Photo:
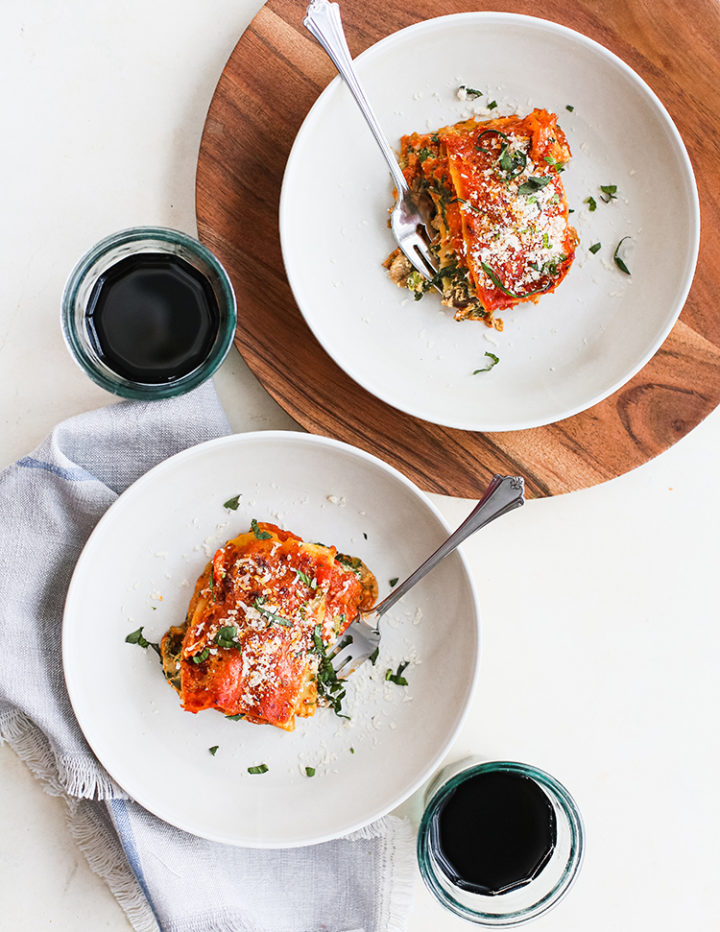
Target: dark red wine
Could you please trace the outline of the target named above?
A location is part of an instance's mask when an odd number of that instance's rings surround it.
[[[216,339],[219,327],[219,311],[216,298],[207,279],[186,261],[178,256],[160,253],[140,253],[119,260],[98,278],[89,297],[86,318],[90,340],[101,359],[118,375],[135,382],[157,384],[175,380],[197,368],[207,357]]]
[[[557,839],[556,817],[550,799],[535,781],[523,775],[505,771],[479,773],[458,786],[438,811],[431,827],[431,843],[438,862],[450,880],[461,889],[484,895],[498,895],[523,886],[537,876],[551,858]]]

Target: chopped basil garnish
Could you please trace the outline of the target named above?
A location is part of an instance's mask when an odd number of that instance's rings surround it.
[[[520,174],[525,170],[527,163],[527,158],[525,154],[522,150],[510,150],[506,142],[502,147],[498,159],[498,163],[502,171],[505,172],[505,180],[508,180]]]
[[[275,613],[263,607],[266,597],[262,596],[257,598],[256,598],[253,604],[255,609],[261,614],[269,620],[269,622],[274,622],[281,625],[290,627],[292,626],[292,622]]]
[[[124,641],[131,644],[136,644],[145,649],[148,647],[152,647],[155,652],[160,656],[162,656],[159,644],[147,640],[142,633],[144,626],[140,626],[137,630],[127,635]]]
[[[525,182],[519,186],[518,191],[519,194],[531,194],[546,186],[552,180],[552,176],[532,176]]]
[[[497,288],[505,294],[516,299],[521,299],[546,292],[550,288],[550,283],[542,288],[533,290],[520,295],[505,287],[498,275],[490,266],[481,261],[481,266],[484,272]]]
[[[486,351],[484,355],[490,359],[489,364],[483,368],[474,370],[473,375],[484,372],[490,371],[494,366],[498,364],[499,360],[498,356],[490,352]]]
[[[595,211],[597,207],[597,204],[595,200],[591,195],[582,202],[588,204],[589,210],[591,212]]]
[[[219,748],[219,745],[214,745],[216,746],[213,746],[208,749],[210,754],[214,757],[216,753]]]
[[[593,254],[597,253],[600,249],[601,247],[601,243],[599,242],[594,244],[589,247],[589,251]]]
[[[476,139],[475,150],[491,155],[491,151],[480,144],[482,137],[486,135],[497,135],[503,140],[497,160],[498,166],[505,176],[506,181],[522,173],[527,164],[527,158],[523,150],[510,148],[510,139],[503,131],[489,129],[481,132]],[[483,213],[462,199],[458,198],[461,202],[465,203],[479,213]]]
[[[316,771],[317,770],[313,767],[307,766],[305,768],[305,772],[307,777],[312,777],[315,775]]]
[[[372,665],[374,666],[378,657],[379,649],[379,647],[376,647],[374,651],[370,654],[369,658],[368,658]]]
[[[476,98],[482,96],[482,92],[476,89],[468,87],[464,85],[460,85],[459,90],[463,90],[468,97],[472,98]]]
[[[570,111],[568,112],[573,112],[574,110],[574,106],[570,105],[566,105],[566,110]]]
[[[247,768],[249,774],[263,774],[269,771],[269,767],[264,763],[256,766],[252,766]]]
[[[192,656],[192,659],[195,664],[199,664],[203,662],[207,659],[210,654],[209,648],[205,647],[201,652],[196,654]]]
[[[312,634],[313,646],[309,649],[320,657],[316,682],[318,695],[326,699],[328,703],[339,717],[349,718],[349,716],[341,714],[342,700],[345,696],[346,691],[336,673],[331,660],[326,653],[326,647],[322,640],[320,625],[316,625]],[[340,650],[347,641],[345,637],[336,648]]]
[[[475,149],[487,154],[491,154],[489,150],[480,145],[480,141],[484,135],[498,135],[508,143],[510,141],[508,136],[500,130],[486,129],[479,133],[475,143]]]
[[[234,721],[238,721],[244,718],[245,717],[244,713],[236,713],[238,714],[224,716],[229,720]]]
[[[409,664],[409,662],[404,662],[398,665],[397,671],[394,674],[391,669],[387,669],[384,680],[389,681],[401,686],[407,686],[409,682],[401,675]]]
[[[352,570],[358,577],[362,577],[362,562],[359,558],[350,556],[346,554],[337,553],[335,557],[335,560],[344,566]]]
[[[307,586],[312,589],[317,589],[317,580],[313,578],[312,580],[308,575],[303,572],[299,570],[295,569],[294,571],[297,577],[301,581]]]
[[[143,628],[145,626],[141,626],[135,631],[127,635],[125,639],[126,643],[137,644],[145,649],[149,644],[149,643],[142,634]]]
[[[214,565],[211,561],[210,567],[209,578],[209,588],[212,598],[213,604],[216,600],[216,596],[214,586]]]
[[[559,161],[550,156],[546,156],[543,160],[547,163],[552,167],[556,168],[557,171],[560,172],[564,171],[565,167],[565,163]]]
[[[490,110],[495,109],[498,105],[496,100],[492,100],[488,105],[488,109]]]
[[[237,639],[237,626],[224,626],[220,628],[215,637],[215,642],[219,647],[229,649],[234,648],[241,649]]]
[[[368,538],[368,536],[366,532],[363,532],[363,536],[366,541]]]
[[[414,293],[414,297],[416,301],[420,300],[423,296],[425,292],[430,286],[428,281],[418,270],[413,270],[408,276],[406,280],[406,287]]]
[[[432,151],[424,147],[419,150],[418,155],[419,161],[422,163],[428,158],[432,156]]]
[[[613,258],[616,265],[622,272],[628,275],[632,275],[631,274],[625,263],[619,255],[619,251],[622,244],[625,240],[630,238],[630,236],[626,236],[621,239],[616,248],[614,254]]]
[[[479,214],[483,213],[479,208],[472,204],[466,199],[458,197],[457,200],[459,203],[463,204],[470,209],[475,212]]]
[[[226,501],[223,505],[224,508],[234,511],[238,509],[239,505],[239,498],[242,496],[239,494]]]
[[[600,189],[606,197],[601,197],[604,203],[608,203],[617,197],[617,185],[601,185]]]
[[[263,531],[259,528],[257,520],[254,517],[251,522],[251,528],[257,540],[262,540],[269,539],[273,536],[269,532]]]
[[[355,753],[354,747],[350,747],[350,753],[353,754]]]
[[[399,579],[399,577],[395,577],[389,580],[389,584],[392,588],[393,587],[398,583]]]

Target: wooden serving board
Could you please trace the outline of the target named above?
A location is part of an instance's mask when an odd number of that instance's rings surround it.
[[[278,231],[278,205],[285,163],[299,127],[318,94],[337,74],[327,57],[302,26],[306,0],[269,0],[242,36],[225,67],[209,109],[198,160],[196,195],[199,235],[227,267],[238,297],[237,347],[265,388],[305,429],[352,443],[393,464],[425,490],[477,499],[494,472],[524,475],[529,497],[546,496],[584,488],[622,474],[654,457],[688,433],[720,402],[720,318],[716,298],[720,284],[720,187],[716,181],[720,158],[720,4],[715,0],[693,0],[691,10],[671,0],[546,0],[541,9],[530,0],[504,0],[502,10],[541,16],[582,32],[615,52],[644,78],[663,101],[683,136],[696,172],[702,212],[702,235],[698,267],[688,301],[673,331],[650,363],[617,393],[583,413],[546,427],[506,433],[478,433],[445,428],[408,416],[374,398],[347,376],[319,346],[296,306],[284,274]],[[341,0],[343,19],[353,57],[395,30],[440,14],[498,8],[497,4],[464,0],[408,0],[409,5],[379,0]],[[657,191],[658,209],[662,210],[662,191]]]

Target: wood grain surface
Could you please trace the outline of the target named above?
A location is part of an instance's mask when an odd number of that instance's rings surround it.
[[[540,7],[526,0],[505,0],[502,10],[535,15],[566,25],[600,42],[625,60],[661,98],[682,134],[694,166],[700,195],[702,230],[699,263],[689,298],[673,331],[649,364],[617,393],[583,413],[546,427],[506,433],[479,433],[444,428],[401,413],[361,389],[324,352],[305,323],[284,276],[278,229],[279,196],[285,165],[293,140],[308,110],[336,72],[323,51],[302,27],[305,0],[269,0],[242,36],[225,67],[209,109],[198,160],[196,194],[199,235],[227,267],[238,296],[237,346],[254,373],[274,398],[307,430],[347,441],[389,461],[425,490],[477,499],[494,472],[524,475],[529,497],[549,496],[594,485],[641,465],[682,438],[720,403],[720,316],[717,297],[720,280],[720,185],[716,182],[720,157],[720,4],[715,0],[695,0],[688,6],[665,0],[548,0]],[[341,0],[343,19],[353,57],[390,32],[427,18],[469,10],[498,9],[498,5],[450,0],[408,0],[409,6],[375,0]],[[262,266],[261,279],[252,271]]]

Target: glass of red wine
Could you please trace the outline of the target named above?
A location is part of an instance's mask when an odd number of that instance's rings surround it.
[[[576,803],[562,784],[540,769],[511,761],[466,761],[443,770],[429,788],[418,837],[417,852],[422,879],[441,904],[462,918],[487,926],[513,926],[544,914],[567,892],[581,865],[584,843],[583,825]]]
[[[93,247],[78,263],[67,281],[62,300],[62,323],[65,340],[75,360],[96,383],[116,395],[149,400],[177,396],[195,388],[215,372],[227,354],[236,328],[236,300],[228,275],[213,253],[197,240],[181,232],[161,227],[138,227],[112,234]]]

